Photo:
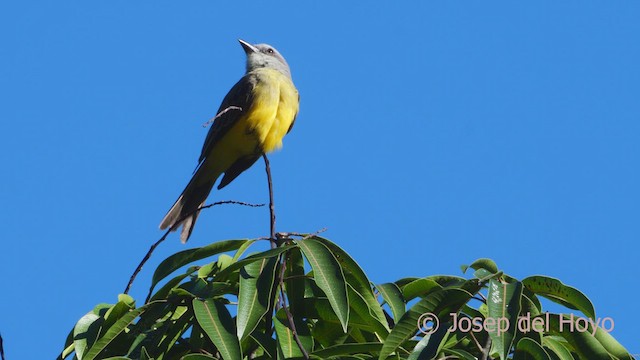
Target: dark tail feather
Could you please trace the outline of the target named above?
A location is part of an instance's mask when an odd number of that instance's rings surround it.
[[[200,206],[204,204],[218,176],[209,178],[201,166],[196,172],[180,196],[162,220],[160,224],[160,230],[173,227],[175,231],[179,226],[183,226],[180,237],[182,243],[186,243],[192,232],[200,211],[196,211]],[[179,225],[174,226],[178,220],[180,221]]]

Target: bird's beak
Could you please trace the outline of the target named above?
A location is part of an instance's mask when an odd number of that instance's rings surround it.
[[[241,39],[237,40],[239,41],[244,50],[247,55],[251,53],[258,52],[258,50],[256,47],[249,43]]]

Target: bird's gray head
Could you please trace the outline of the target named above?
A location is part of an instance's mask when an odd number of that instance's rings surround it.
[[[239,40],[247,56],[246,69],[247,72],[260,68],[269,68],[274,69],[290,77],[291,77],[289,66],[283,56],[273,47],[267,44],[259,44],[253,45],[243,40]]]

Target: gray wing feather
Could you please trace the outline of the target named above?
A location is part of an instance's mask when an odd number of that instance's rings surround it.
[[[214,146],[238,120],[242,114],[246,113],[251,108],[253,101],[253,91],[256,81],[255,77],[250,74],[246,74],[237,82],[227,94],[223,100],[218,110],[217,115],[232,106],[241,108],[241,110],[235,109],[231,109],[221,115],[215,120],[210,129],[204,142],[201,154],[198,163],[202,163]]]

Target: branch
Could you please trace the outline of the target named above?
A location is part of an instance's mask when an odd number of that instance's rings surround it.
[[[487,336],[487,339],[484,347],[482,350],[483,355],[482,360],[486,360],[489,358],[489,354],[491,346],[491,338],[488,334]]]
[[[180,227],[183,220],[187,218],[193,214],[201,210],[209,208],[214,206],[226,204],[234,204],[251,207],[261,207],[265,204],[253,204],[239,201],[229,200],[224,201],[220,201],[210,204],[203,206],[198,207],[197,209],[186,214],[180,218],[167,230],[161,238],[152,245],[131,276],[129,281],[123,293],[127,295],[134,281],[138,274],[142,269],[145,263],[148,261],[156,247],[165,240],[170,233]]]
[[[286,258],[283,253],[282,259],[281,270],[279,276],[280,297],[283,305],[282,307],[284,310],[288,320],[289,325],[291,329],[294,339],[302,353],[305,359],[309,359],[309,355],[302,343],[299,337],[294,321],[293,317],[289,310],[286,300],[286,297],[284,291],[284,275],[286,267]]]
[[[235,110],[242,111],[242,108],[237,106],[230,106],[221,111],[215,116],[206,122],[202,124],[203,127],[207,127],[208,125],[212,123],[218,118],[223,115],[227,112],[231,110]]]
[[[0,359],[5,360],[4,350],[3,345],[3,340],[1,334],[0,337]]]
[[[275,208],[273,192],[273,185],[269,161],[265,153],[262,156],[264,160],[265,164],[265,168],[267,175],[269,194],[269,199],[270,221],[270,234],[271,248],[277,248],[275,227],[276,221]]]

